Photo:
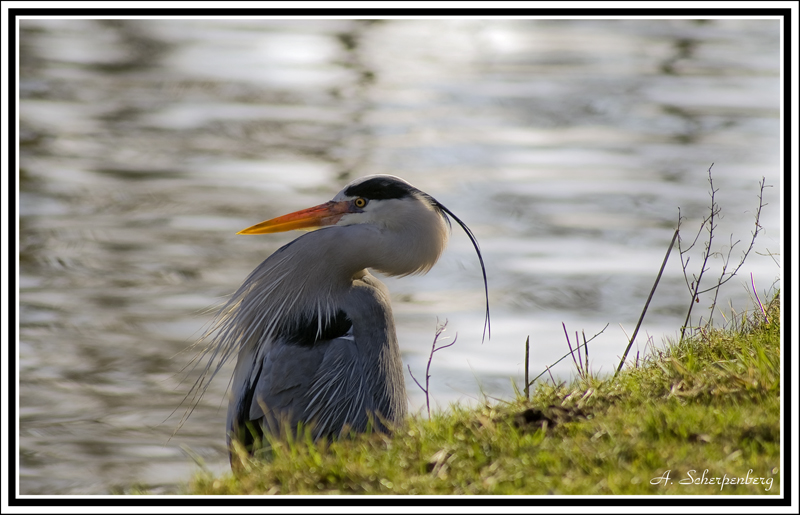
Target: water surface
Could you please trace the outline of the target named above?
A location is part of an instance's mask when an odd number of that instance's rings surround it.
[[[198,469],[189,455],[197,455],[215,472],[228,468],[224,440],[228,366],[177,433],[182,401],[196,375],[183,370],[212,312],[258,263],[297,234],[244,237],[234,234],[253,223],[328,200],[351,179],[371,173],[394,173],[434,196],[471,226],[481,245],[489,276],[493,338],[483,344],[483,283],[471,243],[457,227],[439,264],[426,277],[388,278],[405,363],[421,378],[438,318],[459,341],[433,359],[431,391],[435,406],[512,396],[512,380],[521,386],[525,338],[531,335],[531,370],[537,374],[567,351],[562,326],[591,335],[610,325],[590,346],[592,369],[603,374],[614,369],[639,316],[672,235],[680,208],[689,229],[698,226],[709,205],[707,169],[711,166],[724,216],[716,230],[721,252],[735,240],[734,262],[750,240],[760,178],[767,177],[763,230],[746,264],[720,294],[721,312],[751,310],[750,273],[761,296],[782,274],[771,253],[780,254],[780,130],[779,22],[775,20],[39,20],[20,22],[20,273],[19,404],[21,494],[103,494],[141,485],[155,492],[173,492]],[[631,355],[676,334],[691,301],[674,252]],[[411,410],[424,410],[425,397],[406,376]],[[568,378],[575,368],[567,359],[552,369],[557,378]],[[696,317],[708,318],[709,294],[695,308]]]

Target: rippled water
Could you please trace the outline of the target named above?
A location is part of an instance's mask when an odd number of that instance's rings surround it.
[[[470,225],[480,242],[488,272],[492,312],[492,340],[482,344],[483,291],[477,259],[467,238],[455,229],[447,252],[428,276],[388,279],[405,363],[421,378],[437,320],[449,320],[448,335],[459,334],[456,346],[436,355],[432,368],[432,396],[437,405],[512,395],[511,379],[521,385],[525,337],[531,335],[531,370],[537,374],[567,351],[561,323],[588,336],[611,324],[590,348],[593,368],[601,373],[614,369],[646,299],[681,211],[694,229],[708,206],[707,170],[711,164],[724,216],[716,232],[721,251],[733,232],[739,252],[750,238],[759,179],[767,177],[763,230],[745,266],[723,289],[720,305],[752,310],[748,287],[751,272],[761,294],[781,276],[780,266],[766,253],[780,253],[780,44],[778,20],[40,20],[20,22],[19,367],[20,493],[25,494],[87,494],[115,492],[139,483],[155,492],[172,492],[198,468],[189,456],[196,453],[215,472],[227,469],[224,428],[228,366],[174,437],[194,374],[182,371],[211,312],[261,260],[297,234],[243,237],[235,232],[256,222],[330,199],[349,179],[372,173],[397,174],[437,198]],[[690,300],[674,253],[633,351],[677,333]],[[426,398],[406,377],[412,410],[422,409]],[[563,378],[573,372],[570,359],[552,369]],[[694,312],[707,318],[710,297],[706,294]]]

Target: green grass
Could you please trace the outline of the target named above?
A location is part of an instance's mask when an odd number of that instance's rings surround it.
[[[392,435],[369,434],[327,443],[312,443],[307,434],[289,441],[273,442],[264,459],[243,459],[241,469],[218,478],[202,472],[186,487],[189,494],[390,494],[652,495],[780,494],[780,312],[778,296],[769,304],[767,322],[760,312],[725,330],[709,330],[692,339],[656,351],[634,368],[624,369],[617,378],[590,378],[556,386],[540,383],[527,401],[523,398],[470,409],[453,405],[449,411],[432,414],[432,418],[412,417]],[[700,483],[705,470],[705,479],[746,479],[749,473],[751,484],[685,484],[695,478]],[[753,477],[769,483],[753,485]]]

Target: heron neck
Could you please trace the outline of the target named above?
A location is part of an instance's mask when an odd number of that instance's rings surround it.
[[[301,236],[275,252],[254,270],[230,300],[225,310],[233,316],[222,323],[231,330],[230,337],[247,339],[249,332],[260,326],[262,334],[275,334],[288,313],[300,311],[325,317],[335,315],[339,301],[352,288],[354,280],[365,275],[365,269],[371,268],[386,274],[398,276],[427,272],[437,261],[446,244],[447,236],[445,224],[440,218],[433,223],[408,224],[394,228],[365,224],[327,227]],[[248,333],[235,336],[240,331],[234,327],[250,327]]]

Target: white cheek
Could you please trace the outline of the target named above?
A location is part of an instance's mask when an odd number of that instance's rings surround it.
[[[361,213],[350,213],[344,214],[336,224],[338,226],[344,226],[360,224],[364,224],[371,223],[373,219],[370,213],[366,212]]]

